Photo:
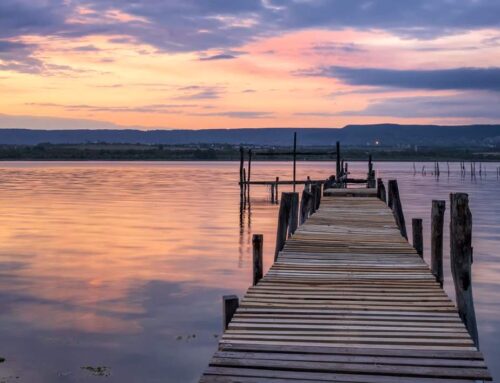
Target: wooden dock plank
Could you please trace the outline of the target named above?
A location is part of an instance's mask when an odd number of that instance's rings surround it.
[[[483,359],[458,315],[453,303],[441,288],[423,260],[401,234],[389,208],[369,191],[327,191],[319,209],[286,242],[275,263],[257,285],[250,287],[219,343],[219,350],[212,359],[200,382],[280,382],[291,381],[314,382],[466,382],[492,380]]]

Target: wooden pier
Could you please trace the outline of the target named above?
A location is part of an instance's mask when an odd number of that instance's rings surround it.
[[[258,269],[254,276],[254,284],[239,303],[236,297],[226,297],[225,331],[219,343],[219,347],[199,382],[365,382],[369,383],[404,382],[463,382],[490,381],[491,377],[477,346],[478,340],[470,335],[474,330],[463,308],[460,313],[441,287],[442,275],[433,274],[421,256],[402,234],[397,211],[388,207],[376,189],[336,189],[324,191],[320,206],[287,240],[267,274],[261,278]],[[254,254],[254,267],[262,267],[257,261],[262,252],[262,237]],[[433,258],[440,248],[433,243]],[[400,197],[393,192],[392,198]]]

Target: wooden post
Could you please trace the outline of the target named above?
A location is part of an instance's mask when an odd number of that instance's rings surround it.
[[[247,181],[246,176],[246,170],[247,169],[243,168],[243,173],[242,177],[244,185],[243,195],[246,200],[246,190],[247,188],[246,179]]]
[[[413,246],[422,259],[423,257],[423,228],[422,219],[420,218],[413,218],[412,221],[412,228]]]
[[[247,181],[250,182],[251,172],[251,167],[252,155],[252,151],[253,150],[249,149],[248,154],[248,174]]]
[[[263,276],[263,234],[254,234],[252,238],[253,254],[253,287],[257,284]]]
[[[432,200],[431,221],[431,272],[436,276],[436,281],[440,283],[441,287],[443,287],[443,229],[444,224],[445,200]]]
[[[322,193],[322,186],[321,184],[317,184],[316,192],[317,194],[315,200],[316,205],[315,206],[315,211],[319,209],[321,201]]]
[[[300,218],[299,222],[301,226],[307,219],[311,213],[312,211],[313,196],[312,194],[308,189],[308,185],[306,184],[302,193],[301,203],[300,208]]]
[[[228,326],[234,315],[236,311],[239,306],[239,300],[237,296],[235,295],[225,295],[227,296],[223,296],[223,331],[227,330]]]
[[[372,160],[372,156],[373,155],[369,154],[368,163],[368,178],[370,178],[372,173],[373,167]]]
[[[388,192],[389,206],[392,210],[397,224],[401,234],[405,239],[408,239],[405,223],[404,215],[400,198],[397,180],[388,180]]]
[[[377,197],[384,202],[387,203],[387,195],[386,191],[385,186],[381,178],[377,178]]]
[[[244,159],[244,151],[242,146],[240,146],[240,188],[243,189],[243,177]]]
[[[479,349],[479,340],[473,300],[472,287],[471,265],[473,260],[473,250],[471,245],[472,235],[472,216],[468,204],[468,195],[464,193],[452,193],[450,196],[450,255],[451,269],[455,287],[457,308],[458,308],[459,315],[472,338],[476,347]]]
[[[275,199],[275,194],[274,196],[275,189],[275,185],[273,184],[270,185],[271,191],[271,202],[274,203]]]
[[[340,156],[340,143],[338,140],[336,143],[336,179],[337,183],[340,182],[341,170],[340,165],[341,167]]]
[[[289,237],[294,234],[298,227],[299,203],[299,195],[297,192],[293,192],[292,195],[291,203],[289,227],[288,236]]]
[[[275,258],[276,262],[279,253],[283,248],[288,235],[288,230],[290,226],[292,207],[292,202],[294,198],[294,194],[297,194],[297,199],[299,194],[295,193],[289,193],[283,192],[281,196],[280,206],[278,216],[277,235],[276,239]]]
[[[293,154],[293,190],[295,193],[296,189],[296,160],[297,142],[297,132],[294,132]]]
[[[316,207],[317,205],[318,192],[317,191],[318,185],[315,183],[311,183],[310,186],[310,190],[312,199],[311,204],[311,209],[310,214],[314,213],[317,209]]]
[[[279,178],[280,177],[276,177],[275,190],[275,203],[278,203],[278,194],[279,196],[278,192]]]

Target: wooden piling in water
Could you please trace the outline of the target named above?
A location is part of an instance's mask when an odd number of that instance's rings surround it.
[[[313,198],[314,208],[313,210],[314,212],[318,210],[321,202],[322,191],[322,187],[321,184],[317,183],[315,183],[311,185],[311,191],[313,194]]]
[[[275,193],[275,203],[278,203],[278,194],[279,196],[278,191],[279,181],[279,177],[276,177],[275,191],[274,195]]]
[[[243,175],[244,161],[244,150],[242,146],[240,146],[240,182],[240,187],[243,187],[243,183],[242,185],[243,180],[242,173]]]
[[[291,205],[290,216],[290,221],[288,233],[288,237],[289,237],[294,234],[298,227],[299,211],[299,195],[297,192],[293,192],[292,195]]]
[[[223,323],[223,331],[227,330],[228,326],[234,315],[234,314],[239,306],[239,298],[235,295],[225,295],[227,296],[223,296],[223,311],[222,315]]]
[[[388,196],[389,206],[392,210],[401,234],[404,238],[408,239],[405,222],[404,215],[400,198],[397,180],[388,180]]]
[[[310,190],[312,198],[311,205],[312,206],[311,210],[311,214],[315,212],[317,209],[317,202],[318,194],[317,190],[318,186],[316,183],[312,183],[311,185],[310,183]]]
[[[377,197],[384,202],[387,203],[387,195],[386,191],[385,186],[382,179],[381,178],[377,178]]]
[[[252,282],[254,287],[258,283],[263,276],[263,234],[254,234],[252,238],[253,256],[253,265]]]
[[[248,151],[248,170],[247,181],[250,182],[251,175],[251,171],[252,155],[252,151],[250,148]]]
[[[295,193],[296,189],[296,162],[297,144],[297,132],[294,132],[293,152],[293,190]]]
[[[471,245],[472,235],[472,218],[468,203],[468,195],[465,193],[450,193],[450,255],[451,269],[455,287],[456,297],[456,302],[460,318],[461,318],[473,340],[476,347],[479,348],[479,340],[473,300],[471,267],[473,260],[473,250]]]
[[[301,201],[300,205],[299,224],[302,225],[312,213],[312,209],[313,197],[312,193],[308,190],[309,186],[307,185],[306,184],[302,193]]]
[[[338,182],[340,181],[341,171],[340,147],[340,143],[338,140],[336,143],[336,175],[335,173],[336,181]]]
[[[423,228],[422,219],[420,218],[413,218],[412,221],[412,234],[413,246],[419,255],[423,258]]]
[[[445,204],[446,206],[445,200],[432,200],[431,221],[431,270],[437,281],[443,288],[443,235]]]
[[[278,215],[277,235],[276,240],[275,257],[275,261],[277,258],[279,253],[283,248],[286,240],[291,234],[291,230],[292,222],[297,222],[298,218],[299,217],[293,218],[292,214],[298,214],[298,209],[293,207],[296,200],[298,204],[298,193],[291,193],[283,192],[281,196],[280,207]],[[295,225],[295,230],[297,227]]]

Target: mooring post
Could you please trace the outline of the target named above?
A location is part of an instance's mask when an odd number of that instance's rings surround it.
[[[372,162],[372,156],[373,155],[369,154],[368,161],[368,174],[367,172],[368,187],[371,187],[371,180],[373,167]]]
[[[313,214],[316,210],[317,202],[318,191],[317,193],[318,185],[315,183],[311,183],[310,186],[311,197],[312,197],[310,214]]]
[[[247,181],[250,182],[251,172],[252,153],[252,151],[250,148],[248,151],[248,172]]]
[[[443,274],[443,234],[445,205],[446,205],[444,200],[432,200],[431,221],[431,270],[437,281],[443,288],[443,283],[444,279]]]
[[[222,315],[223,323],[223,331],[227,330],[228,326],[234,315],[236,311],[239,306],[239,300],[237,296],[235,295],[225,295],[227,296],[223,296],[223,311]]]
[[[253,287],[257,284],[263,276],[263,234],[254,234],[252,238],[253,256]]]
[[[451,269],[455,287],[457,308],[458,308],[459,315],[472,338],[476,347],[479,349],[479,340],[473,300],[471,266],[473,259],[473,251],[471,243],[472,237],[472,216],[468,204],[468,194],[464,193],[450,193],[450,255]]]
[[[243,195],[246,200],[246,191],[247,187],[246,180],[246,170],[247,169],[243,168],[243,175],[242,175],[244,186]]]
[[[279,196],[278,192],[279,178],[280,177],[276,177],[275,190],[275,203],[278,203],[278,194]]]
[[[306,184],[302,193],[300,208],[300,215],[299,224],[302,225],[307,219],[311,213],[312,209],[312,204],[313,198],[312,193],[308,190],[309,186]]]
[[[337,141],[336,144],[336,179],[337,183],[340,182],[341,170],[340,150],[340,141]]]
[[[289,237],[294,234],[298,227],[299,211],[299,195],[297,192],[293,192],[292,195],[291,201],[290,218],[288,237]]]
[[[311,184],[312,203],[312,205],[311,214],[318,210],[320,205],[322,192],[322,188],[320,183],[315,182]]]
[[[317,184],[316,193],[317,193],[315,201],[315,211],[319,209],[321,201],[322,193],[322,184],[320,183]]]
[[[405,239],[408,239],[405,223],[405,219],[400,198],[397,180],[388,180],[388,194],[389,206],[392,210],[397,224],[401,234]]]
[[[412,221],[412,230],[413,246],[422,259],[423,257],[423,223],[421,218],[413,218]]]
[[[244,150],[242,146],[240,146],[240,183],[240,188],[243,188],[243,177],[244,159]]]
[[[280,205],[278,216],[277,235],[276,240],[275,257],[275,261],[277,260],[279,252],[283,249],[285,242],[287,238],[291,222],[292,216],[292,206],[294,198],[298,199],[298,193],[283,192],[281,196]],[[297,197],[294,197],[295,194]]]
[[[377,197],[384,202],[387,203],[387,195],[384,183],[383,182],[382,178],[377,178]]]
[[[294,132],[293,152],[293,190],[295,193],[296,189],[296,161],[297,143],[297,132]]]

